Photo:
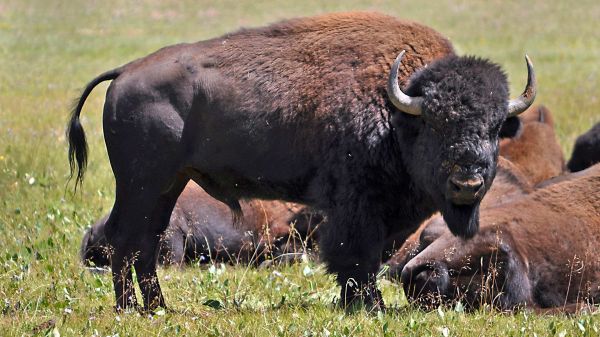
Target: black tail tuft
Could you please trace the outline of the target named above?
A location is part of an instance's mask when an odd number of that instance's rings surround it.
[[[73,177],[77,166],[77,173],[75,181],[75,190],[82,184],[83,178],[87,165],[87,161],[88,147],[84,130],[80,122],[79,115],[80,110],[77,109],[77,105],[76,104],[72,110],[71,117],[67,129],[66,134],[69,144],[68,154],[70,171],[69,182]]]
[[[72,109],[70,121],[68,122],[66,134],[69,144],[68,156],[69,160],[70,172],[69,182],[73,178],[75,170],[77,170],[75,185],[75,190],[77,190],[77,185],[81,186],[87,165],[87,161],[88,147],[84,130],[80,122],[80,114],[85,101],[95,86],[104,81],[116,79],[122,72],[122,68],[116,68],[100,75],[90,82],[83,91],[79,99],[77,99]]]

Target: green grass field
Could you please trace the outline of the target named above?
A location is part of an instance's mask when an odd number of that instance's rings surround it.
[[[94,275],[82,269],[76,256],[84,229],[111,208],[114,184],[102,138],[101,111],[106,84],[96,89],[87,101],[82,116],[90,147],[89,169],[81,193],[65,188],[68,175],[64,129],[72,100],[79,95],[79,89],[99,73],[170,44],[210,38],[244,26],[256,26],[291,17],[346,10],[377,10],[430,25],[450,38],[461,54],[474,54],[490,58],[504,66],[509,76],[514,97],[523,87],[527,76],[523,56],[527,52],[534,62],[539,82],[538,103],[543,103],[554,112],[557,131],[565,154],[570,152],[574,138],[600,120],[600,2],[589,0],[574,2],[541,0],[525,1],[379,1],[351,0],[335,2],[305,1],[191,1],[155,0],[131,1],[2,0],[0,10],[0,336],[44,334],[70,336],[144,335],[307,336],[365,336],[430,335],[549,336],[600,335],[600,315],[538,316],[528,312],[505,314],[483,309],[469,314],[454,307],[427,313],[408,306],[399,285],[383,279],[381,283],[389,309],[385,314],[356,313],[350,316],[330,304],[338,291],[331,276],[324,273],[323,267],[309,262],[294,266],[255,270],[243,266],[210,268],[161,269],[160,276],[168,304],[178,312],[145,317],[135,313],[116,315],[112,309],[114,299],[110,275]]]

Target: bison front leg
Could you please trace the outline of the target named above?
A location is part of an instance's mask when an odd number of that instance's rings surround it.
[[[368,310],[380,310],[384,308],[383,300],[376,284],[376,275],[380,265],[383,242],[383,232],[382,227],[375,217],[355,216],[336,217],[330,215],[328,223],[320,234],[320,248],[324,262],[330,272],[337,274],[337,281],[341,288],[340,305],[350,310],[362,304]],[[359,220],[369,221],[365,224]]]

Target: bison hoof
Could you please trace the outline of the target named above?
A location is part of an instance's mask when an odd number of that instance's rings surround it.
[[[143,307],[136,303],[137,304],[132,304],[124,307],[119,305],[113,306],[113,309],[115,313],[120,315],[123,314],[140,313],[143,311]]]
[[[338,303],[341,308],[345,309],[346,313],[351,314],[363,310],[369,313],[376,313],[381,311],[385,311],[385,305],[379,290],[376,290],[368,294],[358,294],[360,295],[342,297]]]

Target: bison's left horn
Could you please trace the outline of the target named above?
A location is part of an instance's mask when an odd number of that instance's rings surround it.
[[[417,116],[421,115],[422,111],[421,105],[423,100],[422,97],[411,97],[405,94],[400,88],[398,82],[398,68],[405,53],[404,49],[397,57],[391,69],[388,81],[387,91],[389,98],[395,107],[406,113]]]
[[[510,100],[508,104],[508,117],[516,116],[524,111],[531,106],[536,96],[537,86],[535,74],[532,63],[529,57],[525,55],[528,71],[528,78],[527,85],[523,93],[517,98]]]

